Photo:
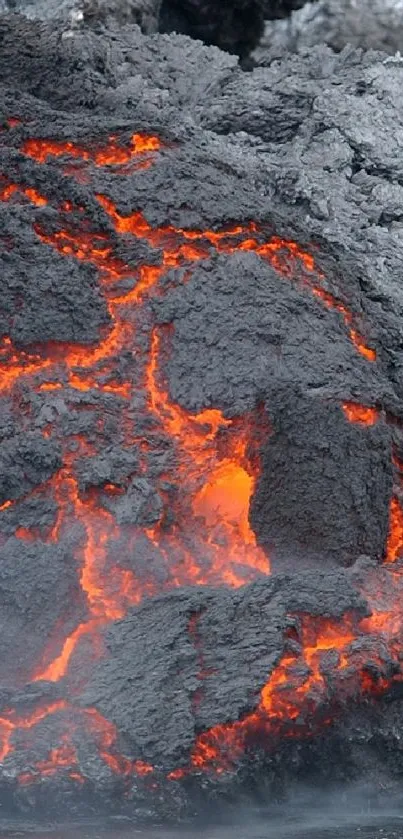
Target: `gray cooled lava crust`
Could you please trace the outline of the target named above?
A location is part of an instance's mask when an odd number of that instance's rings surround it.
[[[313,738],[291,738],[240,762],[238,775],[193,775],[180,783],[166,780],[167,773],[187,765],[198,733],[213,726],[241,719],[257,707],[260,691],[286,650],[300,651],[304,616],[357,623],[368,613],[386,573],[377,567],[385,552],[391,496],[399,491],[390,451],[403,458],[403,291],[403,197],[401,64],[382,55],[349,50],[336,57],[326,47],[244,75],[233,57],[182,36],[144,36],[134,25],[104,33],[77,30],[66,40],[62,28],[12,17],[0,19],[1,276],[0,327],[29,366],[46,357],[48,347],[95,346],[113,327],[96,266],[44,241],[66,227],[111,247],[115,258],[135,268],[161,265],[161,250],[144,238],[118,235],[97,194],[109,197],[122,217],[141,210],[150,226],[207,231],[255,222],[265,235],[294,241],[315,258],[316,281],[334,304],[327,306],[295,267],[287,277],[253,251],[214,252],[163,273],[157,287],[128,318],[136,331],[136,351],[123,348],[117,358],[113,386],[130,381],[131,399],[98,386],[83,393],[68,382],[61,352],[53,369],[54,390],[41,388],[47,372],[20,378],[2,394],[0,461],[1,734],[13,707],[19,719],[28,719],[36,707],[67,701],[35,726],[37,738],[20,749],[28,728],[20,724],[1,766],[1,798],[14,807],[82,807],[82,797],[124,812],[157,815],[193,811],[203,790],[227,795],[252,779],[282,792],[312,766],[338,780],[362,770],[397,780],[403,768],[396,746],[402,709],[397,691],[387,708],[380,699],[362,701],[358,682],[329,730],[302,716],[301,731],[312,725]],[[163,337],[162,373],[170,400],[192,414],[214,407],[230,419],[265,412],[268,429],[249,517],[258,541],[270,555],[274,574],[239,589],[188,586],[169,592],[169,568],[150,535],[162,516],[172,526],[181,478],[175,476],[175,445],[147,414],[144,363],[155,326]],[[83,498],[111,483],[123,492],[102,496],[102,506],[122,527],[110,535],[110,565],[136,575],[156,595],[104,629],[105,656],[94,665],[85,638],[64,680],[31,682],[46,660],[46,645],[58,630],[62,639],[90,614],[80,585],[77,552],[85,537],[82,515],[57,529],[57,481],[62,457],[73,459],[77,487]],[[119,174],[62,156],[39,163],[21,151],[25,141],[40,138],[90,148],[93,140],[104,146],[112,134],[126,148],[133,132],[157,135],[164,143],[148,168],[127,168]],[[93,708],[118,728],[117,752],[155,766],[156,776],[120,777],[102,757],[82,719]],[[41,774],[35,767],[63,740],[67,721],[72,722],[76,777]],[[356,643],[374,668],[389,676],[393,668],[387,646],[371,635]],[[348,422],[342,403],[359,403],[379,411],[373,426]],[[343,702],[331,692],[336,664],[331,655],[325,668],[329,704]],[[351,331],[376,352],[376,361],[358,350]],[[48,203],[33,202],[26,190],[36,190]],[[201,668],[208,672],[199,693]],[[130,534],[138,528],[135,551]],[[11,344],[1,343],[5,359]],[[132,286],[123,278],[122,294]]]

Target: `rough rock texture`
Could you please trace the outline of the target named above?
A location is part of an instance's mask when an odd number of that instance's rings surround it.
[[[185,589],[144,603],[137,611],[112,627],[107,637],[109,660],[101,663],[82,698],[83,702],[98,709],[116,724],[129,746],[133,757],[145,757],[171,770],[184,762],[197,733],[227,720],[237,720],[256,706],[260,691],[284,650],[286,630],[296,624],[291,616],[302,612],[329,617],[341,617],[344,613],[355,609],[358,615],[365,608],[343,572],[328,574],[273,577],[269,582],[255,583],[238,592]],[[195,630],[191,626],[192,615],[196,619]],[[200,676],[202,658],[204,675]],[[156,639],[155,626],[160,629]]]
[[[52,639],[61,630],[68,635],[86,614],[86,606],[80,590],[72,560],[72,548],[67,544],[58,546],[25,544],[12,536],[1,550],[0,579],[0,596],[2,604],[0,626],[0,652],[2,663],[1,688],[20,686],[29,681],[40,663],[44,648],[44,638]],[[70,604],[69,615],[65,610],[66,601]]]
[[[69,35],[84,24],[91,26],[100,26],[114,22],[120,25],[133,24],[139,25],[144,32],[150,33],[158,30],[161,0],[107,0],[0,0],[0,13],[19,13],[31,19],[58,21],[59,26],[64,27],[64,36]]]
[[[398,529],[389,542],[391,509],[400,524],[403,399],[403,298],[401,61],[349,49],[336,56],[325,46],[244,75],[236,58],[183,36],[143,35],[135,25],[107,31],[75,30],[67,40],[64,27],[13,17],[0,19],[0,166],[2,294],[0,359],[2,496],[0,500],[0,604],[6,616],[1,649],[5,680],[0,709],[1,801],[18,808],[80,809],[84,803],[152,817],[194,812],[200,794],[229,796],[260,783],[281,792],[315,765],[329,780],[350,778],[367,762],[370,781],[378,754],[382,772],[398,785],[403,766],[387,752],[398,748],[402,581],[393,563],[402,547]]]
[[[251,509],[252,522],[256,522],[260,537],[267,548],[276,568],[295,567],[296,558],[305,565],[312,562],[323,563],[326,557],[331,564],[348,563],[352,554],[381,555],[386,541],[389,523],[387,512],[381,513],[383,499],[389,494],[391,483],[391,468],[389,464],[390,436],[386,427],[380,424],[368,429],[365,441],[359,426],[350,424],[339,408],[291,390],[285,395],[283,390],[282,408],[278,412],[267,410],[273,419],[274,431],[264,457],[264,466]],[[344,527],[335,524],[335,515],[339,522],[344,521]],[[333,443],[329,445],[330,435]]]
[[[347,45],[369,49],[378,49],[392,54],[403,49],[403,3],[399,0],[324,0],[307,3],[286,20],[267,23],[264,36],[254,55],[259,64],[268,64],[274,59],[281,57],[290,51],[295,52],[308,50],[317,45],[327,44],[337,51],[341,51]]]

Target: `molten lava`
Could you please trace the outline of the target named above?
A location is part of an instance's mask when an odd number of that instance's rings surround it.
[[[26,528],[16,528],[16,538],[58,542],[75,521],[79,530],[75,555],[81,588],[87,604],[88,617],[66,637],[50,638],[30,678],[55,682],[68,677],[71,663],[83,639],[91,640],[94,658],[102,653],[101,634],[104,628],[152,593],[186,584],[219,584],[237,587],[271,572],[269,559],[257,542],[249,520],[249,510],[259,473],[259,444],[271,432],[258,409],[245,417],[228,418],[220,410],[206,409],[195,415],[173,402],[163,376],[164,354],[169,345],[169,332],[154,328],[149,335],[149,356],[139,362],[147,398],[147,415],[154,432],[169,441],[175,463],[161,479],[160,496],[171,508],[168,522],[165,508],[157,524],[144,531],[167,567],[164,583],[151,579],[142,580],[112,562],[122,530],[105,503],[124,493],[126,487],[108,483],[81,490],[77,469],[81,457],[96,454],[85,438],[62,437],[62,468],[47,483],[59,509],[52,527],[41,536]],[[130,413],[130,401],[135,394],[135,379],[119,380],[116,363],[123,352],[140,355],[135,314],[145,301],[164,292],[160,281],[171,267],[185,266],[188,279],[193,265],[215,253],[252,252],[270,264],[279,276],[308,289],[327,308],[339,312],[348,338],[369,363],[376,360],[376,351],[368,347],[355,328],[353,313],[324,287],[324,279],[311,254],[292,241],[269,237],[253,222],[219,231],[186,230],[169,226],[154,228],[139,210],[124,217],[109,197],[97,194],[100,207],[118,237],[139,237],[161,252],[161,264],[136,267],[124,263],[116,253],[116,244],[107,233],[93,231],[84,209],[65,201],[59,208],[60,229],[48,231],[39,210],[52,202],[32,187],[0,181],[0,201],[30,201],[38,218],[32,227],[42,243],[67,257],[96,266],[111,325],[96,345],[89,346],[52,341],[30,350],[16,346],[8,335],[0,343],[0,393],[11,393],[24,380],[43,400],[61,390],[67,403],[79,395],[83,402],[95,393],[105,399],[119,400],[128,446],[137,442],[142,450],[153,445],[151,440],[138,439]],[[262,688],[256,709],[239,721],[226,723],[198,736],[187,769],[175,768],[168,777],[176,781],[190,771],[214,768],[218,773],[232,768],[245,749],[263,731],[269,740],[281,732],[293,736],[293,722],[318,710],[327,694],[327,678],[322,667],[323,656],[333,650],[339,671],[349,670],[351,645],[360,630],[347,619],[339,623],[303,617],[299,656],[286,652]],[[133,133],[129,146],[121,145],[115,135],[105,143],[84,144],[35,138],[26,141],[20,151],[41,165],[51,158],[65,158],[71,162],[64,175],[78,176],[90,177],[94,167],[111,167],[110,172],[122,175],[127,164],[152,165],[164,144],[156,137]],[[145,777],[155,770],[141,757],[134,761],[118,753],[116,728],[94,708],[83,709],[59,700],[22,717],[11,711],[0,719],[0,761],[14,749],[13,737],[16,732],[27,731],[49,715],[68,711],[69,719],[84,721],[110,771],[125,776],[133,772]],[[20,783],[32,783],[36,778],[64,771],[72,781],[83,782],[68,727],[66,735],[32,771],[20,776]],[[403,545],[403,515],[397,499],[392,500],[387,562],[396,562]],[[379,415],[377,409],[344,402],[343,409],[349,421],[373,426]],[[166,482],[179,488],[174,501],[167,497]],[[196,622],[188,628],[195,644],[199,644]],[[59,432],[51,422],[43,431],[45,437]],[[199,650],[200,680],[205,677],[203,658]],[[138,532],[132,527],[131,543],[135,552]],[[0,507],[4,511],[15,502],[8,498]]]
[[[116,136],[110,136],[107,144],[88,148],[68,141],[64,142],[37,139],[27,140],[22,147],[22,153],[41,163],[45,163],[49,157],[59,157],[64,156],[89,161],[100,167],[125,164],[129,162],[140,155],[158,151],[162,145],[158,137],[139,134],[133,134],[128,148],[119,145]]]
[[[392,497],[390,505],[389,531],[386,549],[386,562],[393,563],[403,554],[403,512],[399,501],[396,497]]]
[[[351,423],[356,423],[370,426],[375,425],[379,418],[379,412],[376,408],[364,406],[360,404],[351,402],[345,402],[342,407],[346,417]]]

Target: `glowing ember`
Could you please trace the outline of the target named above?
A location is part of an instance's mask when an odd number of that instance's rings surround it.
[[[117,138],[112,136],[106,145],[91,149],[86,148],[71,142],[62,142],[39,139],[28,140],[23,144],[22,153],[44,164],[48,158],[66,156],[92,162],[101,167],[105,166],[126,164],[136,157],[145,153],[155,152],[159,150],[162,144],[157,137],[138,134],[133,134],[129,148],[124,148],[117,143]]]
[[[402,555],[403,547],[403,512],[400,503],[396,497],[392,497],[390,505],[389,531],[386,549],[386,562],[393,563]]]
[[[345,402],[342,407],[347,419],[352,423],[356,423],[371,426],[377,422],[379,418],[379,411],[374,408],[361,405],[357,403]]]

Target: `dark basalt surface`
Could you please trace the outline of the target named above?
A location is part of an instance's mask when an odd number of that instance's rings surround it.
[[[0,578],[2,687],[1,728],[11,709],[26,722],[38,707],[66,703],[37,722],[34,738],[25,722],[11,735],[14,749],[2,758],[0,796],[7,808],[81,812],[88,806],[152,818],[195,813],[214,797],[231,797],[253,788],[262,796],[284,795],[291,781],[366,777],[373,783],[398,785],[403,769],[398,738],[403,710],[398,684],[388,682],[399,669],[398,654],[378,632],[359,633],[360,622],[374,609],[394,612],[400,634],[401,583],[383,568],[392,495],[400,495],[398,460],[403,458],[403,296],[401,67],[381,54],[347,50],[338,56],[323,47],[244,75],[234,57],[179,35],[144,35],[132,25],[108,31],[77,30],[64,38],[65,28],[11,16],[0,18],[0,158],[4,184],[17,184],[17,197],[2,204],[0,330],[33,359],[40,345],[62,344],[54,390],[39,390],[46,377],[24,378],[3,395],[1,418]],[[183,490],[175,445],[147,416],[144,365],[155,326],[164,334],[161,368],[170,401],[189,413],[218,408],[232,420],[264,408],[268,429],[249,517],[258,542],[270,553],[274,575],[236,590],[188,585],[169,593],[169,568],[151,533],[164,512],[166,529],[176,523],[175,502]],[[273,235],[296,243],[313,257],[329,306],[313,293],[303,269],[283,275],[255,252],[210,252],[201,260],[168,267],[152,296],[130,314],[138,343],[117,353],[114,385],[131,382],[130,400],[97,387],[72,392],[63,365],[67,343],[90,348],[113,328],[97,269],[71,252],[59,253],[34,231],[52,235],[67,225],[112,247],[114,256],[134,268],[162,265],[162,248],[141,236],[119,236],[97,196],[102,192],[123,216],[142,211],[149,226],[216,232],[235,225],[259,224],[267,241]],[[305,616],[354,629],[349,672],[339,681],[337,658],[330,647],[321,672],[320,723],[305,706],[297,716],[296,735],[252,744],[229,774],[193,774],[180,783],[167,780],[167,772],[187,766],[194,741],[205,729],[242,720],[256,708],[261,690],[287,651],[303,666]],[[69,673],[58,681],[30,680],[47,661],[46,646],[59,632],[58,653],[67,634],[89,615],[76,558],[87,534],[83,510],[49,544],[44,537],[57,520],[60,450],[73,466],[79,492],[91,499],[109,482],[123,491],[102,498],[100,524],[106,510],[122,528],[111,531],[106,570],[134,571],[150,597],[101,628],[106,656],[94,662],[88,637],[75,653]],[[87,148],[117,136],[123,148],[134,132],[157,135],[164,144],[151,166],[113,174],[107,167],[85,167],[60,155],[40,164],[21,152],[25,140],[67,141]],[[91,708],[117,726],[116,753],[154,765],[154,776],[126,773],[101,756],[111,745],[94,733],[98,719]],[[64,740],[67,729],[76,751],[75,772],[84,780],[36,769]],[[379,413],[373,426],[349,422],[341,406],[347,402],[371,407]],[[364,668],[389,683],[381,695],[363,691],[359,676]],[[376,361],[359,352],[350,334],[353,326],[365,345],[376,350]],[[33,203],[23,191],[31,188],[47,198],[47,206]],[[31,542],[17,534],[20,528],[35,530]],[[135,432],[127,443],[128,420],[134,420]],[[129,526],[140,528],[134,549]],[[188,629],[195,614],[198,632]]]

